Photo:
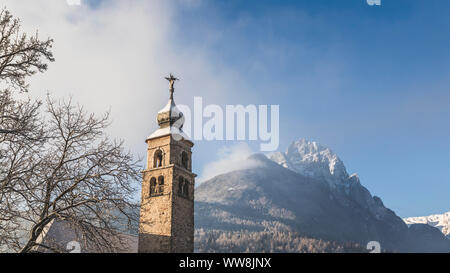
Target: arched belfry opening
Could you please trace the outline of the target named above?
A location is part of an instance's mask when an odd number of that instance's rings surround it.
[[[188,171],[189,167],[189,158],[187,152],[183,151],[181,155],[181,161],[183,168],[187,169]]]
[[[183,195],[184,185],[184,178],[181,176],[179,176],[178,181],[178,193],[181,197]]]
[[[178,179],[178,195],[185,198],[189,198],[189,181],[183,177],[181,175]]]
[[[189,198],[189,184],[187,180],[184,181],[183,190],[183,195],[185,198]]]
[[[162,194],[164,191],[164,176],[159,176],[158,179],[158,193]]]
[[[150,180],[150,196],[154,196],[157,192],[157,184],[155,176],[154,178],[153,176]]]
[[[184,115],[177,107],[174,100],[174,84],[178,79],[171,75],[166,78],[169,82],[170,97],[166,106],[158,112],[157,117],[159,128],[146,139],[147,147],[147,169],[143,171],[142,192],[139,229],[139,253],[166,253],[170,252],[183,253],[192,253],[194,249],[194,188],[196,175],[191,171],[192,167],[191,159],[193,143],[182,130],[184,121]]]
[[[163,153],[161,149],[159,149],[155,151],[154,155],[153,164],[153,168],[159,168],[163,166]]]

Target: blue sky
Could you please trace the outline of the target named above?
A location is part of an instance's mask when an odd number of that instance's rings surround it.
[[[183,80],[177,84],[176,103],[192,105],[194,96],[202,96],[205,104],[257,104],[280,105],[280,150],[284,151],[291,142],[302,137],[316,141],[336,152],[344,162],[349,173],[357,172],[362,182],[373,194],[381,197],[387,206],[403,217],[442,213],[450,210],[450,181],[447,171],[450,167],[450,49],[450,2],[445,0],[381,0],[381,6],[368,6],[365,0],[227,1],[182,0],[164,1],[129,0],[87,1],[83,7],[68,7],[65,1],[44,0],[38,1],[4,0],[8,8],[22,20],[25,29],[32,31],[39,29],[39,35],[54,37],[56,61],[45,74],[35,76],[32,83],[33,93],[43,95],[48,91],[57,96],[71,95],[89,109],[98,112],[111,108],[113,120],[112,134],[125,140],[132,151],[145,158],[145,139],[156,127],[155,115],[168,101],[167,83],[162,78],[172,71]],[[259,143],[251,141],[248,147],[236,142],[212,141],[197,141],[194,150],[194,171],[201,176],[212,162],[221,162],[224,150],[258,151]]]
[[[236,103],[279,104],[281,112],[281,150],[285,150],[291,141],[300,137],[317,141],[333,149],[344,161],[349,172],[357,172],[365,186],[374,194],[381,196],[387,206],[393,209],[401,216],[410,216],[444,212],[450,209],[450,181],[447,171],[450,166],[450,92],[449,88],[450,40],[450,1],[383,1],[380,7],[369,6],[362,0],[324,1],[243,1],[209,2],[194,8],[181,10],[178,17],[180,29],[176,38],[187,44],[200,44],[208,49],[214,61],[231,66],[250,87],[244,95],[229,99]],[[211,160],[208,151],[210,143],[201,148],[202,143],[197,146],[196,163]]]

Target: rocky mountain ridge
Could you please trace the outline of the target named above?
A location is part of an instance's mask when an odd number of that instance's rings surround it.
[[[201,184],[196,190],[195,219],[196,229],[241,233],[250,232],[295,232],[301,236],[328,241],[358,244],[364,246],[370,241],[379,241],[384,251],[411,252],[450,252],[450,244],[436,228],[418,225],[409,226],[390,209],[385,207],[380,197],[373,196],[361,183],[357,175],[349,175],[339,157],[329,149],[317,143],[304,140],[299,140],[290,145],[286,153],[275,153],[268,158],[261,154],[252,155],[248,160],[256,161],[252,168],[230,172],[215,177]]]

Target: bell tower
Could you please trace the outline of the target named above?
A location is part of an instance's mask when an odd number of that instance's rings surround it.
[[[167,105],[157,114],[158,129],[146,139],[147,147],[147,167],[143,172],[141,204],[139,230],[139,243],[138,252],[143,253],[149,253],[194,252],[194,187],[196,174],[192,173],[192,152],[193,142],[183,133],[182,128],[184,121],[183,113],[176,106],[173,98],[174,84],[178,79],[171,75],[167,79],[169,83],[170,98]]]

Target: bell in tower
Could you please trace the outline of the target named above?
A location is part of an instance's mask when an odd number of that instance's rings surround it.
[[[178,79],[171,75],[167,79],[169,83],[170,98],[167,105],[157,114],[158,129],[146,139],[147,147],[147,167],[143,172],[143,178],[139,229],[139,253],[148,253],[193,252],[194,248],[194,187],[196,174],[192,173],[192,151],[193,143],[182,131],[184,120],[183,113],[176,107],[173,96],[175,83]]]

